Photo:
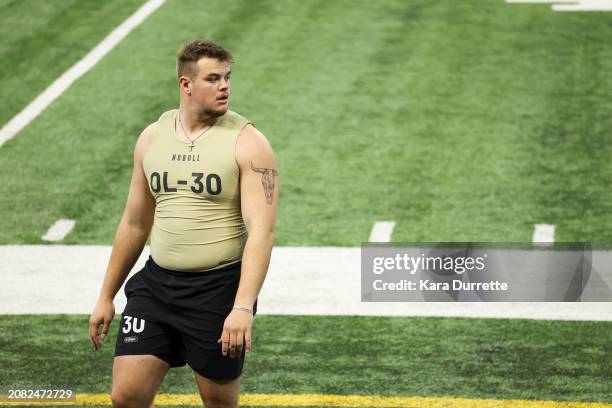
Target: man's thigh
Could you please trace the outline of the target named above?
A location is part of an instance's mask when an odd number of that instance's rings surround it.
[[[200,395],[206,408],[234,408],[238,407],[240,383],[240,377],[232,380],[215,380],[204,377],[194,371],[195,376]]]
[[[124,355],[114,357],[112,377],[112,392],[111,397],[114,407],[149,407],[152,403],[162,381],[170,366],[167,362],[153,355]]]

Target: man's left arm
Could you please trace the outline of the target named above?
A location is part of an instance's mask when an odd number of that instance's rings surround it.
[[[252,310],[266,275],[274,241],[275,221],[279,187],[279,174],[272,148],[266,137],[253,126],[248,124],[243,129],[237,140],[236,149],[236,159],[240,172],[240,188],[242,216],[247,230],[248,236],[243,252],[241,275],[234,305]],[[230,357],[240,357],[244,345],[248,353],[251,348],[251,330],[254,318],[252,313],[239,309],[233,309],[225,321],[221,339],[223,356],[229,352]]]

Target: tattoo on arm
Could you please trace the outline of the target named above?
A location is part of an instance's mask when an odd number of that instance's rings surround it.
[[[273,169],[265,168],[260,168],[254,167],[253,163],[250,162],[252,170],[258,173],[262,173],[262,183],[267,203],[272,205],[275,185],[275,177],[279,174],[277,170]]]

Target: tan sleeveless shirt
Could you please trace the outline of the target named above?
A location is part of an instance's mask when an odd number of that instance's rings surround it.
[[[238,114],[228,110],[214,125],[195,141],[191,152],[187,142],[181,142],[176,134],[175,125],[178,109],[164,112],[158,120],[158,124],[143,158],[143,167],[151,192],[156,202],[154,221],[151,233],[150,249],[153,260],[164,268],[188,272],[200,272],[219,268],[241,260],[247,233],[241,214],[240,199],[239,169],[235,159],[235,149],[237,138],[243,127],[250,122]]]

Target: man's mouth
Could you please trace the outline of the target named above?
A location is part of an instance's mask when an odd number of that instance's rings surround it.
[[[230,95],[223,95],[217,98],[217,100],[218,102],[223,103],[227,103],[229,96]]]

